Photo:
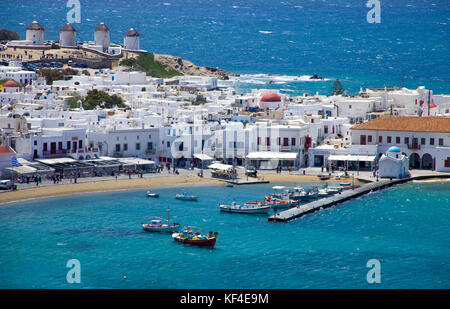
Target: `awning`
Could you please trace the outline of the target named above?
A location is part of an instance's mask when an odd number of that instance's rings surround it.
[[[377,156],[358,155],[331,155],[328,157],[328,161],[358,161],[371,162],[375,161],[376,157]]]
[[[298,153],[290,152],[273,152],[267,151],[265,152],[251,152],[247,155],[247,159],[252,160],[273,160],[271,159],[280,160],[294,160],[298,157]]]
[[[18,166],[14,167],[6,168],[7,170],[12,171],[20,175],[32,174],[37,172],[37,169],[29,166]]]
[[[225,171],[230,169],[234,167],[232,165],[228,165],[219,163],[214,163],[208,166],[208,168],[212,169],[221,170],[225,170]]]
[[[209,160],[213,160],[213,158],[205,154],[194,154],[194,158],[196,158],[203,161]]]

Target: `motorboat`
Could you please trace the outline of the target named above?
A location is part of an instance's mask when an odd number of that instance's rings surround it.
[[[247,203],[243,205],[240,205],[235,202],[234,202],[230,205],[221,205],[219,206],[221,211],[228,212],[238,213],[257,214],[267,214],[271,208],[271,206],[270,205],[266,205],[262,203],[260,204],[251,204]]]
[[[176,232],[172,234],[174,240],[181,243],[193,245],[207,247],[214,247],[217,239],[218,232],[211,232],[211,231],[207,234],[202,234],[195,230],[200,228],[194,227],[188,227],[183,228],[182,232]]]
[[[330,179],[330,176],[328,175],[318,175],[318,178],[321,180],[326,180]]]
[[[181,194],[176,194],[176,199],[187,201],[196,201],[198,200],[198,196],[194,195],[191,195],[185,192]]]
[[[347,185],[342,187],[344,188],[342,189],[355,189],[360,187],[360,185]]]
[[[147,197],[159,198],[159,194],[157,193],[153,193],[149,191],[146,192]]]

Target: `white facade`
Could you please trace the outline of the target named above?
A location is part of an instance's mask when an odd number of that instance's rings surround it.
[[[73,27],[73,26],[68,23],[60,29],[60,46],[63,47],[74,47],[77,45],[76,40],[76,31]]]
[[[140,35],[132,28],[125,34],[124,39],[124,45],[125,49],[130,50],[140,50],[140,44],[139,39],[140,41]]]
[[[94,32],[95,45],[101,47],[102,51],[104,52],[108,51],[110,44],[110,31],[108,27],[103,23],[100,23],[96,28]]]
[[[409,161],[407,156],[401,153],[397,147],[391,147],[379,160],[379,177],[384,178],[404,178],[409,176]]]
[[[30,42],[33,45],[44,45],[45,41],[44,36],[45,29],[41,26],[35,21],[33,21],[33,23],[28,26],[26,32],[26,41]]]

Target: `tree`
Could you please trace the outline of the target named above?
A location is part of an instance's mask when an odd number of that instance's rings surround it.
[[[344,90],[342,85],[338,78],[333,84],[330,91],[332,95],[340,95],[344,93]]]
[[[0,29],[0,41],[6,41],[15,40],[19,40],[19,34],[11,30],[5,29]]]
[[[119,96],[115,94],[111,95],[103,91],[95,89],[89,91],[83,102],[83,108],[88,109],[94,109],[98,106],[109,109],[116,106],[120,108],[123,108],[127,106],[123,103],[123,99]]]

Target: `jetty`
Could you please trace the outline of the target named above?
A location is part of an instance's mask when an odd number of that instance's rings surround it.
[[[437,178],[446,179],[450,178],[450,174],[444,174],[438,175],[435,174],[431,175],[422,175],[400,179],[386,180],[381,180],[377,182],[366,183],[355,189],[349,189],[341,192],[330,197],[324,198],[308,203],[277,213],[276,213],[268,218],[269,221],[282,222],[287,222],[294,219],[299,218],[305,215],[313,213],[317,211],[322,210],[369,193],[381,190],[398,184],[402,184],[414,180],[421,180],[433,178]]]

